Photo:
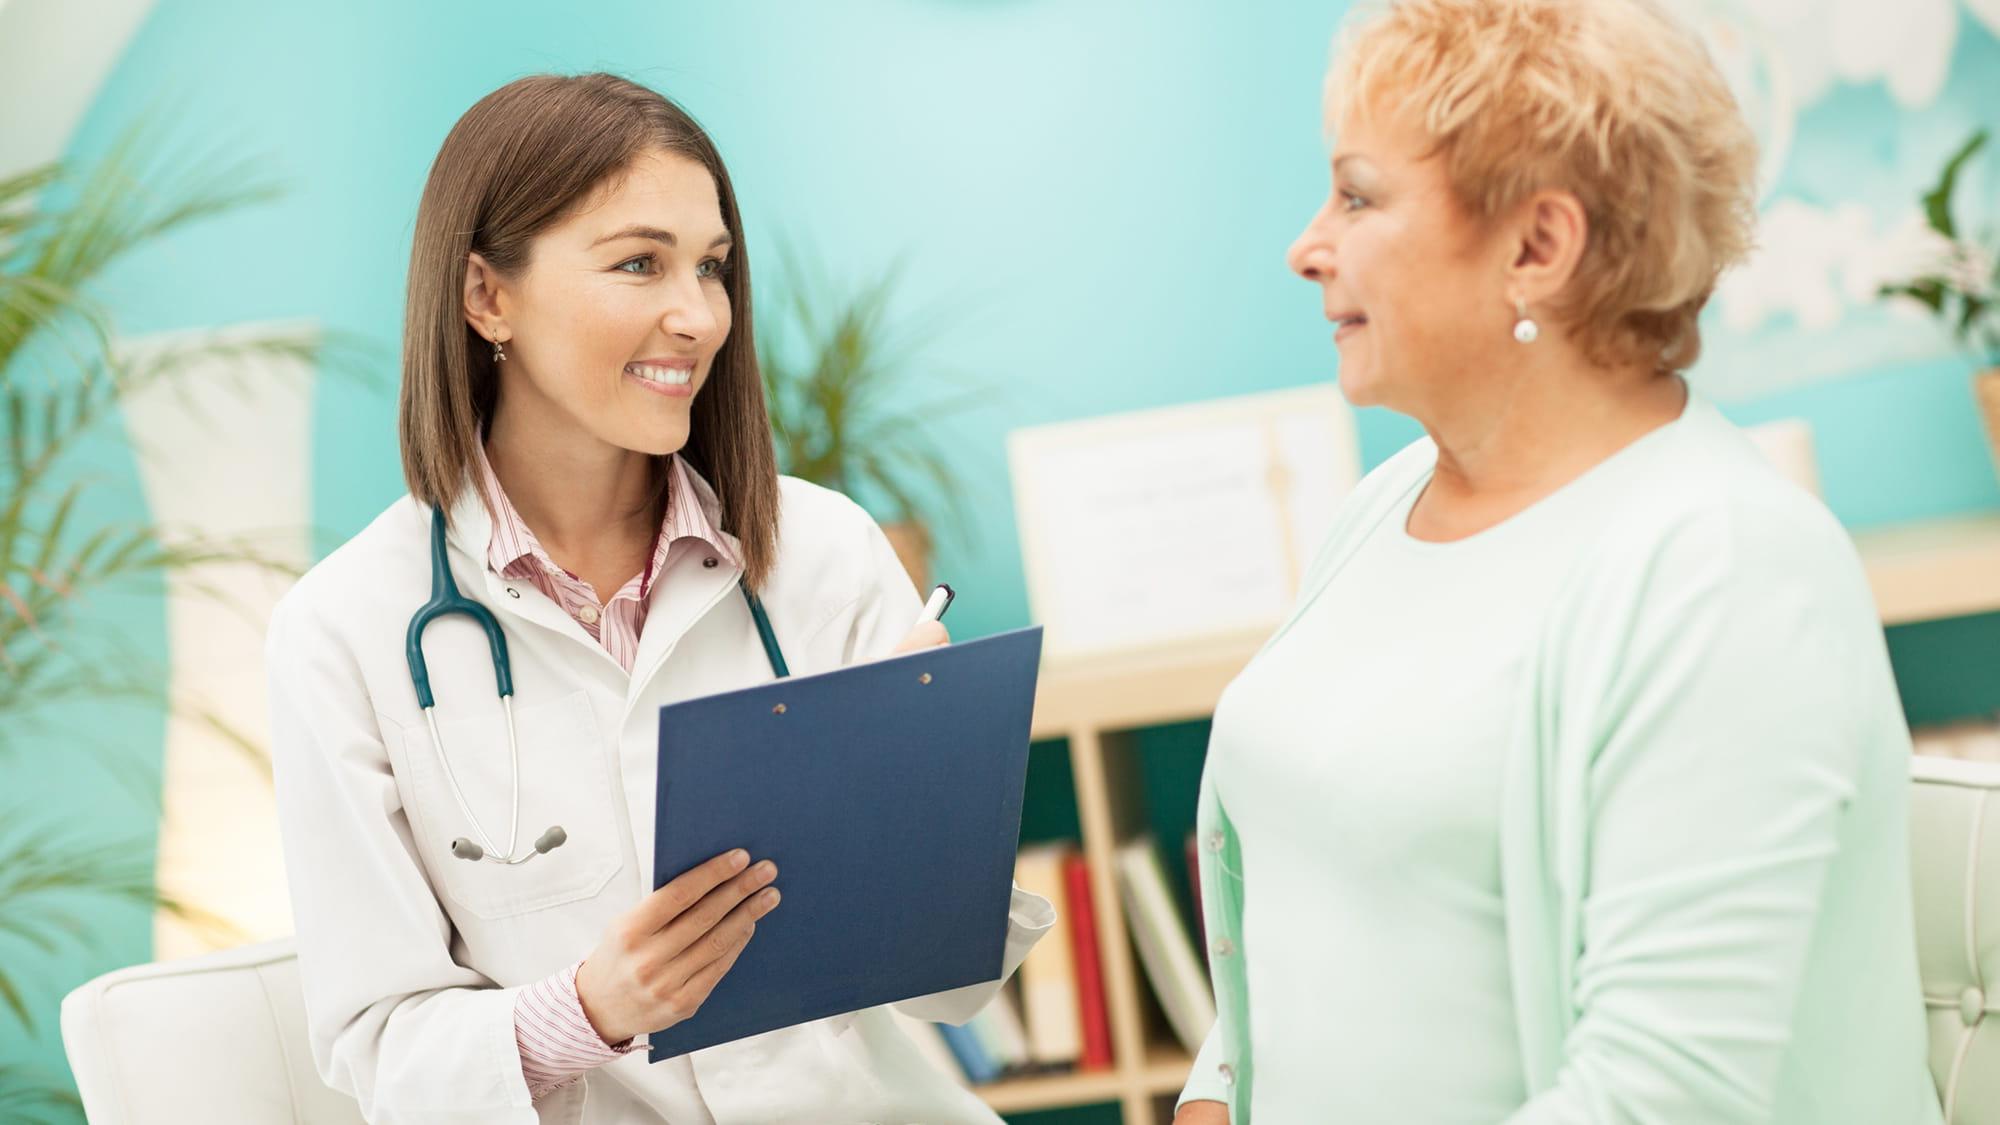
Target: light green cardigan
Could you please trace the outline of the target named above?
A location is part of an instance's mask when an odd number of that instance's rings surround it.
[[[1507,744],[1501,810],[1501,873],[1512,989],[1528,1100],[1508,1125],[1627,1122],[1666,1125],[1933,1125],[1941,1116],[1928,1074],[1910,895],[1906,817],[1908,740],[1870,591],[1850,540],[1821,505],[1777,476],[1740,432],[1698,396],[1661,434],[1580,481],[1602,535],[1570,568],[1536,644]],[[1234,1125],[1248,1125],[1256,1060],[1249,1025],[1242,924],[1245,893],[1238,838],[1208,773],[1199,799],[1200,879],[1219,1017],[1181,1098],[1227,1101]],[[1435,464],[1435,448],[1424,440],[1369,474],[1348,501],[1305,580],[1291,621],[1306,613],[1360,543]],[[1283,1029],[1336,1052],[1369,1029],[1344,1025],[1336,996],[1312,1025]],[[1311,1092],[1270,1090],[1267,1105],[1305,1105]]]

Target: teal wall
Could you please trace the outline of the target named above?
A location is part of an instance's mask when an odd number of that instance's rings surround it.
[[[1329,380],[1336,365],[1313,291],[1284,272],[1282,252],[1326,190],[1317,97],[1329,39],[1345,4],[1296,0],[1249,5],[1125,0],[869,0],[711,4],[645,2],[264,4],[161,0],[76,134],[73,154],[87,158],[143,113],[168,143],[260,154],[293,188],[283,202],[203,225],[131,259],[104,292],[126,333],[262,319],[311,318],[373,341],[378,382],[326,379],[318,390],[311,461],[320,552],[353,533],[401,492],[394,428],[394,359],[412,218],[428,163],[453,119],[484,92],[530,71],[611,68],[654,85],[683,103],[714,132],[740,189],[758,280],[769,283],[776,235],[804,242],[836,277],[862,277],[905,257],[911,310],[941,307],[935,365],[999,387],[994,406],[941,424],[938,436],[974,489],[966,540],[946,539],[938,568],[962,593],[951,622],[964,637],[1027,621],[1002,436],[1019,425]],[[1855,527],[2000,506],[2000,488],[1973,416],[1965,362],[1938,358],[1725,404],[1740,421],[1802,415],[1816,426],[1829,505]],[[1980,107],[2000,106],[2000,44],[1965,20],[1951,84],[1935,108],[1899,115],[1875,86],[1843,90],[1805,113],[1782,192],[1822,202],[1858,185],[1875,204],[1913,196]],[[1897,631],[1898,668],[1923,719],[2000,708],[2000,617]],[[100,774],[75,770],[65,739],[51,738],[47,752],[7,766],[8,783],[88,831],[144,827],[149,796],[111,797]],[[52,966],[48,997],[94,970],[145,958],[145,920],[134,911],[90,916],[112,932],[103,949]],[[1169,731],[1165,773],[1149,772],[1150,803],[1167,831],[1186,818],[1200,735]],[[91,737],[145,751],[162,737],[157,715],[96,712],[69,717]],[[1037,767],[1031,829],[1061,835],[1067,766]],[[1417,433],[1410,421],[1367,410],[1359,418],[1364,460],[1372,466]],[[144,592],[117,608],[142,649],[164,652],[158,598]],[[0,1055],[62,1064],[51,1035],[32,1047],[0,1016]],[[129,453],[110,446],[93,469],[137,494]]]
[[[81,128],[75,150],[92,152],[143,109],[160,108],[172,135],[264,154],[295,187],[284,203],[208,225],[130,264],[111,291],[128,330],[307,315],[378,341],[384,385],[328,384],[320,393],[313,463],[323,548],[350,534],[401,492],[392,411],[393,359],[409,233],[425,169],[450,122],[483,92],[525,72],[603,67],[633,75],[681,99],[716,135],[740,188],[760,280],[772,281],[774,236],[807,243],[836,275],[862,277],[906,256],[912,312],[943,307],[936,366],[997,386],[997,405],[939,427],[978,500],[970,543],[946,543],[941,568],[964,593],[952,618],[962,632],[985,633],[1027,618],[1005,473],[1003,433],[1024,424],[1331,379],[1335,362],[1312,290],[1283,271],[1282,251],[1326,190],[1317,101],[1328,40],[1343,4],[1290,1],[1225,10],[1216,5],[955,0],[709,5],[601,2],[583,8],[517,4],[287,6],[162,0]],[[2000,505],[2000,485],[1983,448],[1961,362],[1947,359],[1794,390],[1730,409],[1745,421],[1791,413],[1816,424],[1830,505],[1855,526]],[[1806,113],[1782,192],[1822,202],[1852,190],[1884,206],[1925,178],[1980,105],[2000,105],[2000,46],[1968,20],[1946,99],[1920,119],[1897,114],[1874,86],[1836,95]],[[1416,432],[1407,420],[1370,410],[1360,418],[1364,460],[1377,463]]]

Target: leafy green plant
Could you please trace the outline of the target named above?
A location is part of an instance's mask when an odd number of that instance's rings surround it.
[[[38,1068],[0,1064],[0,1120],[18,1125],[68,1125],[73,1122],[85,1122],[81,1101],[69,1084]]]
[[[1941,241],[1937,264],[1923,274],[1906,282],[1882,286],[1881,294],[1916,299],[1945,321],[1956,339],[1988,365],[2000,365],[2000,241],[1989,237],[1983,243],[1966,234],[1953,215],[1952,200],[1961,171],[1990,138],[1986,130],[1978,130],[1948,159],[1935,186],[1921,198],[1929,228]]]
[[[165,671],[131,655],[120,630],[91,621],[83,607],[94,595],[154,588],[167,573],[221,561],[288,570],[247,543],[222,541],[140,520],[107,520],[90,516],[107,485],[78,456],[102,437],[119,438],[115,421],[121,401],[145,388],[173,389],[192,371],[231,371],[246,379],[278,362],[342,368],[362,354],[358,346],[324,333],[261,329],[182,337],[162,346],[135,350],[117,346],[111,312],[92,290],[104,271],[132,250],[202,220],[275,198],[280,190],[250,162],[198,152],[163,160],[142,129],[133,129],[87,170],[52,164],[0,181],[0,578],[0,771],[51,745],[66,755],[78,749],[74,731],[39,741],[41,713],[52,705],[117,701],[168,708]],[[85,899],[120,901],[213,925],[221,921],[159,895],[151,871],[151,834],[91,842],[58,832],[25,828],[18,808],[3,819],[16,829],[0,840],[0,938],[50,954],[91,939],[75,908]],[[0,1062],[0,1116],[77,1119],[73,1094],[13,1063]],[[0,958],[0,1007],[32,1032],[39,1026],[21,986],[21,957]]]
[[[933,422],[969,409],[987,396],[982,387],[945,395],[924,394],[915,366],[925,347],[932,343],[939,319],[926,313],[899,320],[892,316],[902,278],[900,263],[855,286],[831,283],[823,272],[792,254],[785,256],[785,288],[777,304],[762,304],[758,329],[758,349],[780,470],[850,495],[878,498],[889,507],[878,513],[886,522],[915,521],[930,527],[955,524],[963,505],[964,484],[939,452],[929,432]],[[926,497],[940,506],[926,511]]]
[[[52,956],[66,945],[87,944],[93,937],[76,909],[77,897],[108,898],[149,909],[157,902],[149,855],[124,840],[87,844],[24,815],[17,808],[10,819],[18,827],[0,847],[0,932]],[[34,1031],[38,1023],[18,980],[7,970],[0,969],[0,1001],[24,1027]]]
[[[120,399],[203,368],[277,361],[319,363],[350,346],[309,333],[264,331],[188,338],[135,356],[114,346],[110,312],[89,292],[89,284],[124,253],[191,223],[274,197],[277,189],[242,162],[188,161],[209,171],[190,173],[147,161],[136,130],[100,161],[67,198],[50,207],[34,201],[61,193],[72,176],[53,165],[0,182],[0,416],[5,422],[5,450],[0,452],[0,719],[0,761],[19,748],[16,740],[31,730],[28,714],[52,703],[85,700],[165,701],[155,686],[162,678],[130,660],[80,659],[85,626],[75,608],[93,593],[155,581],[167,573],[212,562],[246,562],[279,566],[246,544],[218,541],[141,522],[88,522],[79,514],[101,482],[71,467],[72,456],[114,416]]]

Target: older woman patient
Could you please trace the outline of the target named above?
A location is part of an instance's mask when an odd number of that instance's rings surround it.
[[[1287,624],[1222,698],[1200,802],[1203,894],[1220,1018],[1187,1083],[1179,1123],[1586,1123],[1885,1125],[1934,1122],[1910,907],[1904,811],[1908,742],[1869,589],[1848,538],[1821,505],[1780,478],[1731,424],[1682,381],[1699,350],[1696,313],[1751,239],[1754,144],[1717,70],[1689,32],[1640,0],[1403,0],[1353,30],[1327,83],[1333,191],[1290,251],[1290,266],[1320,289],[1348,399],[1413,416],[1430,435],[1371,473],[1344,508]]]

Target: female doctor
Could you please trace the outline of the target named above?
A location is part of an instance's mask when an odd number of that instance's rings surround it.
[[[273,612],[268,650],[276,781],[310,1035],[318,1071],[375,1122],[671,1122],[678,1124],[997,1121],[973,1095],[928,1067],[883,1009],[807,1024],[648,1065],[643,1034],[691,1017],[779,902],[780,873],[754,855],[723,854],[651,892],[657,708],[668,703],[945,641],[935,624],[912,632],[920,601],[876,525],[844,496],[776,475],[752,339],[749,277],[732,185],[709,137],[667,98],[616,76],[522,78],[485,97],[459,120],[436,157],[418,211],[408,286],[399,430],[409,494],[307,574]],[[1048,902],[1016,890],[1003,968],[1010,975],[1053,918]],[[899,1004],[917,1017],[963,1022],[993,995],[998,982]]]

